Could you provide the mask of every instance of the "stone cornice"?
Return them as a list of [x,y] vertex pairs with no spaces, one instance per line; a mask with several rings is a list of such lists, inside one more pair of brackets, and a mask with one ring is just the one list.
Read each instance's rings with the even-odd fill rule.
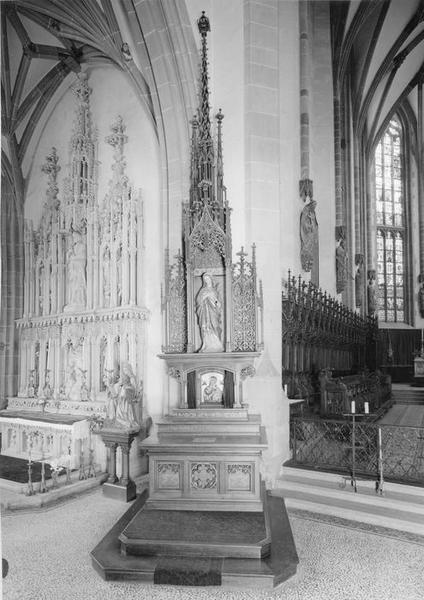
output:
[[102,309],[65,313],[61,313],[54,315],[49,315],[33,317],[26,317],[16,320],[17,327],[22,328],[29,328],[68,325],[78,323],[96,323],[127,320],[148,320],[150,313],[149,309],[138,307],[126,306],[128,307],[118,307],[110,309]]

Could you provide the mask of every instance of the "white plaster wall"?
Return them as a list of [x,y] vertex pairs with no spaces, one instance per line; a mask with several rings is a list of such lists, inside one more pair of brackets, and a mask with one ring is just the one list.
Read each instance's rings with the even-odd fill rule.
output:
[[[108,190],[108,184],[112,177],[113,148],[104,140],[111,133],[110,126],[118,115],[122,115],[128,140],[124,147],[124,153],[127,164],[126,172],[134,189],[141,190],[144,214],[144,271],[143,275],[144,303],[151,313],[146,329],[145,352],[139,359],[144,362],[144,404],[147,414],[156,415],[162,414],[163,382],[163,366],[156,356],[161,351],[162,337],[160,302],[160,287],[162,279],[162,246],[160,220],[160,191],[158,142],[150,121],[130,84],[123,73],[112,67],[89,69],[90,104],[92,123],[98,132],[97,150],[98,168],[98,198],[102,199]],[[27,187],[25,215],[37,225],[40,221],[47,183],[47,176],[40,171],[53,145],[57,148],[61,169],[58,176],[59,198],[63,200],[63,180],[68,175],[69,153],[69,144],[75,116],[76,100],[70,87],[75,80],[73,76],[68,78],[42,128],[37,142],[31,154],[33,161],[26,163]]]
[[312,4],[313,12],[313,29],[311,39],[312,70],[310,130],[311,141],[310,154],[311,176],[314,186],[314,198],[317,202],[316,214],[319,226],[319,237],[320,241],[319,256],[320,286],[330,294],[336,297],[335,272],[335,194],[333,88],[332,79],[331,46],[328,3],[317,2]]

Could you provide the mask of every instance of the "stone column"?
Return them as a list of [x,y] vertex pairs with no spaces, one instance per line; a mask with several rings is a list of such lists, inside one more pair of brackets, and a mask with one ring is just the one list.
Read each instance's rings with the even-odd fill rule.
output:
[[127,486],[130,480],[129,477],[129,459],[130,447],[128,444],[124,444],[120,443],[121,453],[121,477],[119,481],[120,485]]
[[424,114],[423,91],[423,79],[417,84],[418,96],[418,114],[417,118],[418,148],[418,197],[419,219],[419,241],[420,245],[419,264],[420,269],[419,280],[420,285],[419,296],[419,313],[424,319],[424,205],[424,175],[422,167],[424,159]]
[[119,444],[112,442],[105,442],[108,454],[107,460],[108,466],[108,482],[113,484],[117,482],[118,478],[116,474],[116,451]]
[[[263,457],[267,484],[277,475],[283,460],[289,456],[289,415],[287,398],[283,396],[281,376],[282,347],[281,312],[281,279],[283,271],[282,256],[299,254],[287,238],[285,248],[281,244],[282,232],[299,226],[298,208],[289,206],[286,198],[298,196],[298,167],[300,160],[298,141],[298,125],[293,126],[293,110],[298,110],[298,96],[284,93],[280,99],[279,89],[296,89],[299,83],[298,63],[299,57],[298,32],[298,3],[271,1],[263,4],[248,0],[243,4],[244,15],[245,107],[244,129],[246,133],[245,160],[245,193],[246,246],[256,243],[257,273],[263,284],[264,310],[264,350],[256,365],[256,376],[245,382],[246,400],[252,413],[260,413],[267,433],[268,449]],[[286,170],[281,171],[281,156],[287,161]],[[284,271],[291,266],[286,263]]]
[[[112,498],[122,500],[127,502],[135,498],[136,494],[136,484],[131,480],[129,470],[129,454],[132,443],[138,435],[138,431],[131,430],[115,429],[112,427],[103,429],[101,432],[102,439],[109,451],[108,469],[109,473],[109,477],[107,481],[103,486],[103,493]],[[116,472],[116,450],[119,445],[122,457],[122,465],[121,476],[118,483]]]

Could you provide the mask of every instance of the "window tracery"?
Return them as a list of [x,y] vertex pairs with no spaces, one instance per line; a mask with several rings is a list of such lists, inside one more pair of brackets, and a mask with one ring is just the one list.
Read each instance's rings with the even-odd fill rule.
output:
[[398,119],[394,117],[377,145],[374,158],[375,174],[376,220],[378,304],[378,316],[381,321],[390,322],[407,322],[406,299],[406,283],[405,279],[406,263],[405,193],[403,161],[403,142],[402,127]]

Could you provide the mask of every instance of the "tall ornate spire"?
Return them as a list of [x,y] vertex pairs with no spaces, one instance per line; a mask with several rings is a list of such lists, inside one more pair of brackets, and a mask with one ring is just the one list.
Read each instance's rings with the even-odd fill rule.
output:
[[201,57],[199,87],[199,105],[198,110],[192,122],[191,161],[191,181],[189,209],[190,232],[201,219],[206,210],[213,221],[225,232],[229,220],[226,211],[227,207],[225,199],[223,179],[222,148],[222,123],[223,115],[221,111],[216,115],[217,123],[217,150],[215,154],[211,130],[208,78],[207,34],[210,30],[210,23],[204,11],[198,21],[198,27],[201,38]]
[[212,177],[213,151],[213,146],[211,137],[209,96],[208,81],[207,39],[207,34],[210,30],[210,25],[209,20],[205,15],[204,10],[198,21],[198,26],[201,37],[201,65],[200,82],[199,115],[199,143],[204,170],[202,173],[202,178],[211,181]]
[[88,85],[87,73],[81,72],[72,88],[77,101],[76,113],[70,145],[71,159],[70,176],[67,181],[65,194],[67,209],[66,219],[68,228],[71,226],[78,229],[83,226],[86,206],[93,206],[95,199],[95,190],[96,168],[94,138],[91,121],[89,100],[91,91]]

